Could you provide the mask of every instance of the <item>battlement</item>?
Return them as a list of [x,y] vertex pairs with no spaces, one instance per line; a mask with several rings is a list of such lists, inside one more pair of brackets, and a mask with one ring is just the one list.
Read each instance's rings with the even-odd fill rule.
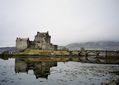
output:
[[48,32],[37,32],[37,35],[34,37],[51,37]]
[[21,38],[17,37],[16,41],[28,41],[30,39],[28,38]]

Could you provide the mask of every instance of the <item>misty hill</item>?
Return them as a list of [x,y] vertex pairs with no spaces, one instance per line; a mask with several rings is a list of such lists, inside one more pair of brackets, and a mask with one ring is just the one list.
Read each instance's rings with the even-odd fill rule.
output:
[[107,50],[119,50],[119,42],[107,41],[101,41],[99,42],[92,42],[78,43],[72,43],[67,45],[66,48],[71,49],[69,50],[74,50],[79,49],[83,47],[86,49],[94,49]]
[[7,51],[8,51],[12,52],[16,50],[16,48],[14,47],[0,47],[0,52]]

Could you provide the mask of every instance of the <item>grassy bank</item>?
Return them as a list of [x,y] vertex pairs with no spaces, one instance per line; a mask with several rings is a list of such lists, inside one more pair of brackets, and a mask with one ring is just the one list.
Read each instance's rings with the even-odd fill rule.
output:
[[32,49],[27,49],[21,52],[17,52],[13,54],[26,55],[64,55],[62,56],[67,55],[71,54],[67,51],[56,51],[50,50],[46,50]]

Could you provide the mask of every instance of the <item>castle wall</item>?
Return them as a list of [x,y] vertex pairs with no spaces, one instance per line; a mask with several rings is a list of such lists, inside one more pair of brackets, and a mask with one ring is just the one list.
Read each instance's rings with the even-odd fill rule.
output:
[[37,32],[37,36],[36,34],[34,41],[37,43],[50,43],[50,40],[51,36],[49,36],[48,32],[44,33]]
[[37,36],[36,34],[34,41],[29,41],[29,39],[28,38],[24,39],[26,38],[17,38],[16,41],[16,47],[18,51],[20,51],[24,50],[28,48],[33,48],[45,50],[57,50],[57,45],[56,45],[51,44],[50,40],[51,42],[51,37],[48,32],[44,33],[37,32]]
[[16,49],[19,51],[26,50],[24,49],[28,48],[29,44],[29,39],[28,38],[26,39],[21,38],[17,38],[16,43]]
[[54,50],[56,47],[50,43],[51,39],[51,37],[48,32],[44,33],[37,32],[37,35],[36,35],[34,40],[35,44],[35,48],[39,48],[45,50]]
[[38,48],[44,50],[55,50],[55,48],[58,49],[55,47],[56,46],[49,43],[36,43],[35,46],[35,48]]

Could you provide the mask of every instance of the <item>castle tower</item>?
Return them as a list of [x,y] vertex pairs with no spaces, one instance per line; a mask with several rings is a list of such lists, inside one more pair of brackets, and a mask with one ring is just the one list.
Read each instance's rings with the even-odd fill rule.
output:
[[29,38],[17,38],[16,41],[16,49],[19,51],[26,50],[24,49],[28,48],[29,44]]
[[48,50],[51,49],[51,45],[50,41],[51,37],[48,32],[41,32],[43,33],[37,32],[37,35],[36,35],[34,40],[35,44],[35,48],[46,49]]
[[36,34],[34,41],[38,43],[50,43],[51,36],[50,36],[48,32],[41,32],[43,33],[37,32],[37,36]]

